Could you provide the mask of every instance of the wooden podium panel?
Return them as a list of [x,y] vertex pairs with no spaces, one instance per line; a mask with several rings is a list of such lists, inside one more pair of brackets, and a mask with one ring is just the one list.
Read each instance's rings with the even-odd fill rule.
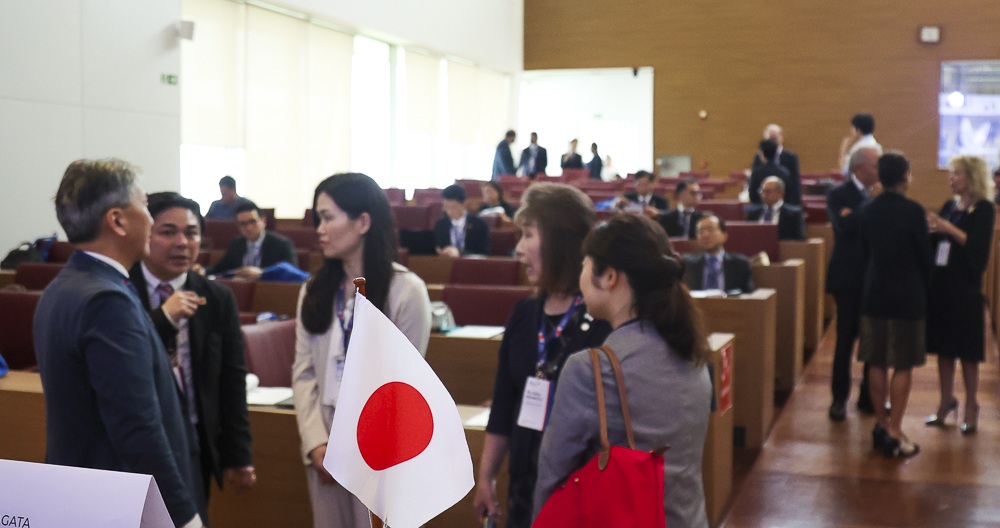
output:
[[[731,497],[733,474],[733,410],[720,407],[710,415],[708,432],[704,448],[702,465],[703,481],[707,513],[710,526],[718,526]],[[733,354],[734,334],[714,333],[709,336],[709,342],[712,353],[713,370],[714,376],[713,385],[715,389],[717,403],[722,399],[719,393],[722,387],[723,359],[724,350],[729,347],[728,354]]]
[[735,335],[733,402],[734,443],[738,446],[754,449],[761,448],[773,422],[774,412],[775,334],[777,302],[775,290],[767,288],[759,288],[754,292],[736,297],[695,299],[696,304],[704,314],[708,331],[731,333]]
[[[828,265],[832,254],[834,243],[834,235],[831,223],[828,222],[819,224],[806,224],[807,238],[822,238],[824,242],[824,270],[828,269]],[[824,320],[829,321],[836,315],[836,311],[834,299],[832,295],[826,294],[824,304]]]
[[0,459],[6,459],[42,463],[45,459],[46,439],[44,398],[39,373],[12,371],[0,380],[0,424],[4,424],[0,433]]
[[775,362],[775,388],[782,390],[791,390],[802,374],[804,350],[805,279],[805,262],[800,259],[791,259],[766,266],[753,265],[753,278],[756,286],[770,288],[776,291],[777,301]]
[[441,334],[431,334],[426,359],[451,394],[458,405],[481,405],[492,398],[498,363],[498,353],[502,336],[486,339],[451,337]]
[[802,259],[806,265],[805,289],[804,342],[805,348],[809,350],[815,350],[822,338],[824,323],[825,286],[827,263],[827,249],[822,239],[816,238],[811,238],[805,241],[780,241],[781,258],[786,260],[795,258]]

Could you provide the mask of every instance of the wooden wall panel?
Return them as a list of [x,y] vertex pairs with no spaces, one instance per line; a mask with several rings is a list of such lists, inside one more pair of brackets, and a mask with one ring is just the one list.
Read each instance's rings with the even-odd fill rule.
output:
[[[853,0],[820,3],[810,0],[719,2],[692,0],[530,0],[525,2],[525,69],[591,68],[652,66],[655,72],[654,105],[654,153],[691,154],[694,163],[721,177],[748,166],[764,125],[774,121],[785,127],[786,147],[799,154],[804,172],[833,169],[840,141],[847,132],[851,115],[865,110],[876,116],[876,136],[885,147],[900,149],[913,161],[914,182],[911,196],[937,209],[948,193],[942,173],[935,168],[938,137],[937,101],[941,60],[1000,59],[1000,8],[995,0],[963,0],[944,4],[931,0],[892,0],[876,3]],[[917,43],[919,25],[936,24],[942,27],[942,42],[936,46]],[[702,108],[710,113],[705,121],[697,117]]]

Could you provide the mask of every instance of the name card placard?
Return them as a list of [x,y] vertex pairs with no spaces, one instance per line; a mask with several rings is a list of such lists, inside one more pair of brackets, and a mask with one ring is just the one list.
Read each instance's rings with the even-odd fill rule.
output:
[[99,526],[107,528],[173,528],[173,524],[154,479],[148,475],[33,463],[0,459],[0,497],[4,498],[0,514],[0,526],[22,528],[58,528],[72,526]]

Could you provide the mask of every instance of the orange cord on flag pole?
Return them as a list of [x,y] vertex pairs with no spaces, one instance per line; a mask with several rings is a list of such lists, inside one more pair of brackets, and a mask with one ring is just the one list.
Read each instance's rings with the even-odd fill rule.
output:
[[366,279],[363,277],[359,277],[352,280],[357,289],[357,292],[362,295],[366,295]]

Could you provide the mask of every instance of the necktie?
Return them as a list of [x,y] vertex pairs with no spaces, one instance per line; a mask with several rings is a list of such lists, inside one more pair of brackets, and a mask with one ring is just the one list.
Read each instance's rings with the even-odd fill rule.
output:
[[260,261],[260,247],[256,244],[251,244],[244,258],[243,266],[248,266],[259,267]]
[[706,260],[705,277],[705,290],[714,289],[721,289],[719,267],[719,260],[717,256],[708,256]]
[[154,290],[152,298],[150,299],[151,303],[151,308],[154,309],[158,308],[174,293],[174,289],[168,282],[161,282]]
[[774,215],[774,211],[772,207],[768,206],[765,211],[764,215],[763,216],[763,221],[766,223],[770,223],[773,221]]
[[684,210],[682,213],[682,229],[683,231],[682,236],[687,237],[689,236],[690,219],[691,215],[690,211]]

